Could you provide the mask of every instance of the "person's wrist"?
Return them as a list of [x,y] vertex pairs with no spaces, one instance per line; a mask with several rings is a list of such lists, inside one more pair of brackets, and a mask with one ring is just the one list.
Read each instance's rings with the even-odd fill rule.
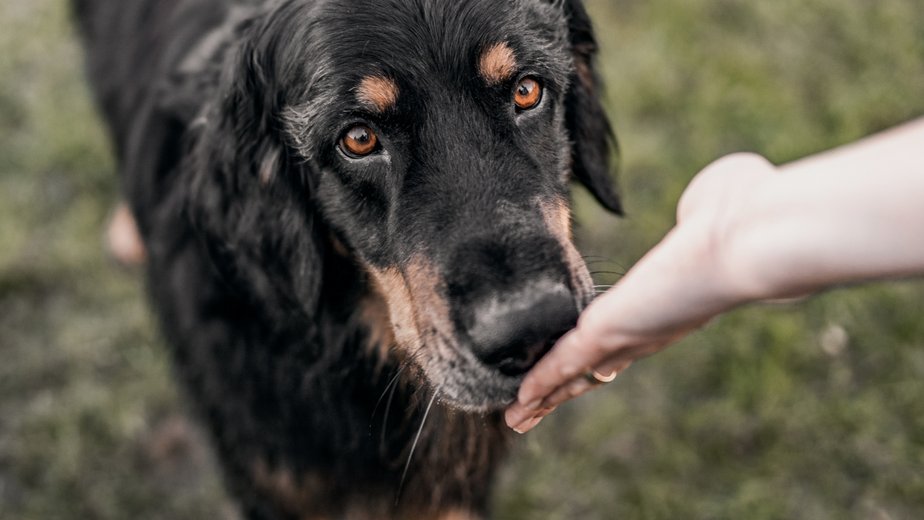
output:
[[779,203],[780,177],[771,176],[761,180],[743,201],[737,204],[734,212],[726,216],[726,222],[717,243],[717,261],[723,273],[723,278],[729,298],[736,304],[786,297],[789,290],[781,285],[786,278],[785,271],[794,267],[787,264],[786,251],[790,246],[790,238],[799,235],[799,221],[787,214],[787,209]]
[[[711,315],[728,310],[748,300],[747,287],[742,278],[744,274],[733,259],[735,234],[729,231],[727,226],[717,227],[715,222],[703,222],[704,230],[700,233],[692,233],[687,236],[696,242],[678,247],[678,252],[688,255],[693,260],[689,263],[693,269],[683,275],[697,281],[689,288],[700,296],[692,303],[701,307],[703,313]],[[691,226],[693,222],[687,222],[686,226]]]

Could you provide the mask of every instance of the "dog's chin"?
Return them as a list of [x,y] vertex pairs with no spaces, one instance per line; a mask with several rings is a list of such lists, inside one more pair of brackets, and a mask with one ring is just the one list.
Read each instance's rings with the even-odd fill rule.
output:
[[499,375],[493,385],[475,389],[447,384],[442,384],[440,392],[440,399],[444,404],[461,411],[477,413],[487,413],[502,410],[511,404],[516,399],[516,395],[523,378],[519,376],[515,378]]
[[461,348],[453,348],[451,357],[424,361],[423,371],[433,389],[439,393],[438,399],[442,403],[460,411],[479,413],[486,413],[502,410],[514,402],[524,376],[508,376],[480,362],[468,350]]

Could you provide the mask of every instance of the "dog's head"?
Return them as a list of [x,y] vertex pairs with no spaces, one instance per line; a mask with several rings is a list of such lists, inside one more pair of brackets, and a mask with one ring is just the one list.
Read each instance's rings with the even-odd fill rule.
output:
[[286,1],[252,28],[237,65],[245,71],[234,89],[241,97],[232,111],[257,111],[250,118],[271,137],[267,145],[248,145],[261,156],[250,161],[262,186],[280,182],[293,187],[293,170],[301,171],[304,204],[314,207],[341,251],[356,260],[368,276],[370,290],[386,301],[397,354],[417,366],[445,400],[463,409],[494,409],[510,403],[524,373],[571,327],[593,294],[591,278],[571,239],[567,181],[576,176],[612,212],[621,210],[611,182],[607,159],[613,136],[599,101],[592,59],[596,49],[587,14],[578,0],[321,0],[314,2]]

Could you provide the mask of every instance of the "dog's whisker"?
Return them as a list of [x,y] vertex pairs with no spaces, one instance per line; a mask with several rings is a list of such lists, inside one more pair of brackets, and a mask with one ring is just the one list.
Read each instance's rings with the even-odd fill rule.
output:
[[613,259],[604,257],[596,256],[590,256],[586,257],[582,257],[586,264],[597,263],[617,263]]
[[386,404],[385,410],[383,416],[382,428],[380,436],[380,449],[385,452],[386,445],[386,441],[388,422],[389,417],[392,403],[397,385],[394,385],[391,390],[388,398]]
[[431,409],[439,394],[441,388],[438,388],[433,394],[425,411],[419,428],[413,441],[409,455],[403,470],[396,497],[395,506],[399,503],[404,484],[412,459],[425,425],[430,413]]
[[[392,384],[391,387],[383,415],[382,427],[380,435],[380,450],[384,452],[386,447],[386,442],[388,422],[395,393],[398,386],[397,384]],[[400,366],[398,375],[407,367],[407,361]],[[394,381],[397,382],[397,375]]]
[[398,369],[396,373],[389,382],[378,399],[371,415],[370,420],[370,427],[371,425],[371,420],[375,415],[378,409],[386,395],[388,393],[392,386],[396,384],[398,380],[406,365],[402,364]]
[[616,267],[624,271],[627,271],[624,265],[612,259],[603,257],[596,257],[590,256],[585,258],[584,256],[585,264],[589,266],[598,265],[608,264]]

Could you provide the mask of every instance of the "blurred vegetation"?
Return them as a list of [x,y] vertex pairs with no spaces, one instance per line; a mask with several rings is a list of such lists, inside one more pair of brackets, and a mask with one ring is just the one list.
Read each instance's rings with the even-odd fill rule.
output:
[[[793,306],[756,306],[729,314],[676,347],[637,365],[600,393],[568,405],[523,440],[501,479],[497,495],[498,519],[721,518],[920,518],[924,503],[924,283],[907,282],[836,291]],[[4,0],[0,5],[0,519],[189,519],[234,517],[199,432],[186,417],[143,295],[139,274],[117,269],[101,251],[102,226],[116,196],[116,182],[105,132],[95,116],[81,72],[81,57],[63,0]],[[780,163],[838,145],[924,114],[924,7],[919,0],[775,0],[589,0],[604,50],[601,64],[623,152],[620,180],[630,218],[618,220],[603,214],[582,191],[577,194],[583,251],[608,259],[592,266],[596,271],[623,272],[670,228],[677,198],[693,173],[729,151],[755,150]],[[613,283],[617,276],[601,272],[599,283]]]

